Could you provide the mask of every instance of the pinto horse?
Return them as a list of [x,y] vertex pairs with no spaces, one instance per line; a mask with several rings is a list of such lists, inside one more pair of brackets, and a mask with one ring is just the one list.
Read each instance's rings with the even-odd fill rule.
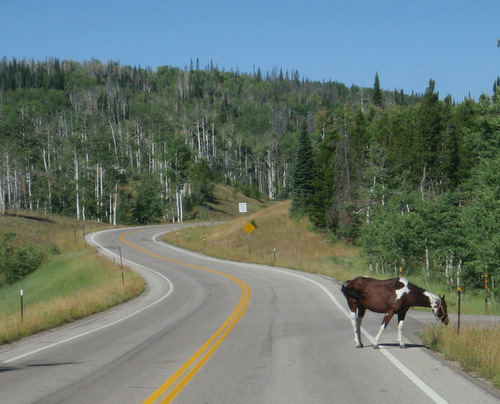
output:
[[405,278],[397,278],[385,280],[378,280],[368,277],[361,276],[345,282],[341,289],[346,298],[351,314],[351,320],[354,332],[354,338],[357,349],[363,347],[360,336],[361,323],[367,309],[377,313],[386,313],[378,333],[375,338],[373,348],[378,349],[378,343],[381,335],[395,313],[398,317],[398,341],[401,348],[407,348],[402,339],[403,323],[407,312],[411,307],[418,306],[431,308],[436,319],[447,325],[449,321],[447,311],[447,307],[444,296],[437,296],[408,282]]

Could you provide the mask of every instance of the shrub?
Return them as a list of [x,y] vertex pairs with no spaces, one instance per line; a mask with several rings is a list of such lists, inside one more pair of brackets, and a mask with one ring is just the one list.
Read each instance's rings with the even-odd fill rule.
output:
[[4,269],[4,273],[6,282],[12,284],[22,279],[29,274],[35,271],[41,264],[44,258],[44,254],[42,250],[37,247],[29,245],[31,246],[20,247],[11,255],[7,261],[7,265]]
[[0,285],[5,282],[11,284],[22,279],[27,275],[35,271],[41,264],[45,256],[44,252],[39,248],[31,245],[18,247],[17,249],[12,246],[12,242],[16,237],[16,232],[5,233],[1,246],[0,244]]

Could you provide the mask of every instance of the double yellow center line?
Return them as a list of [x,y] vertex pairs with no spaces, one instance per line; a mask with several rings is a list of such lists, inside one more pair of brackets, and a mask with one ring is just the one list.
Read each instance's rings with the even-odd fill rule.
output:
[[172,259],[153,253],[129,242],[124,238],[135,231],[131,231],[123,234],[119,239],[125,244],[140,251],[160,259],[187,266],[216,274],[228,278],[240,286],[242,290],[242,294],[239,303],[231,315],[224,323],[190,359],[186,362],[161,386],[143,403],[150,404],[157,401],[161,403],[168,403],[172,402],[210,358],[229,334],[245,313],[251,298],[251,291],[248,285],[239,279],[226,273]]

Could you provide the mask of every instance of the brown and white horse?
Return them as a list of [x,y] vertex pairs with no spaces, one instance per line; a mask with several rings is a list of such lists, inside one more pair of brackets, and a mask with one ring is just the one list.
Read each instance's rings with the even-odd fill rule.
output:
[[385,313],[383,321],[379,331],[375,338],[373,347],[378,350],[378,343],[381,336],[394,314],[398,315],[398,341],[401,348],[407,348],[402,339],[402,328],[407,311],[413,306],[430,307],[437,320],[447,325],[449,321],[447,311],[447,307],[444,296],[438,296],[412,284],[404,278],[397,278],[385,280],[378,280],[368,277],[358,277],[344,283],[341,290],[346,297],[351,314],[351,320],[354,332],[354,338],[357,349],[363,347],[360,335],[361,323],[367,309],[377,313]]

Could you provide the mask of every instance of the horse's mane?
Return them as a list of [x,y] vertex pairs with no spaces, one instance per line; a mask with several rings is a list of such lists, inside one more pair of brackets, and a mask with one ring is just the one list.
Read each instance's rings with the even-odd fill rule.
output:
[[412,288],[416,290],[422,292],[420,293],[425,293],[426,291],[425,289],[418,286],[410,282],[409,281],[408,286],[411,289]]

